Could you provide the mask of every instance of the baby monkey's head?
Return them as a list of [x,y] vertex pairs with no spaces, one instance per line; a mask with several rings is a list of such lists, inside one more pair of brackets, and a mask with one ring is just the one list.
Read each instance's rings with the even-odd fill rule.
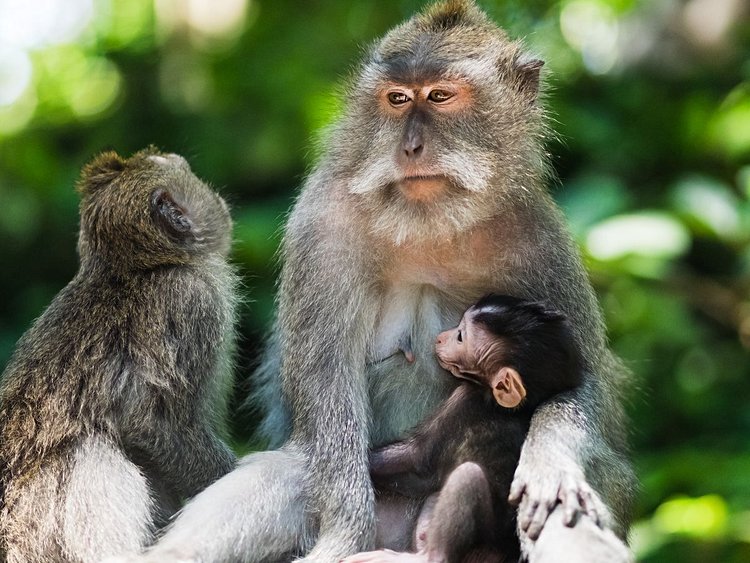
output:
[[126,159],[113,152],[107,152],[98,156],[83,169],[77,188],[81,195],[79,253],[83,264],[93,260],[105,264],[111,270],[126,271],[190,263],[212,254],[227,256],[231,243],[231,219],[228,208],[223,199],[193,174],[185,159],[175,154],[163,154],[151,147]]
[[466,311],[457,327],[443,332],[437,337],[436,352],[440,365],[457,377],[470,380],[490,388],[497,403],[506,408],[526,407],[533,409],[541,402],[580,383],[582,364],[570,323],[564,315],[543,303],[529,301],[509,296],[488,295]]

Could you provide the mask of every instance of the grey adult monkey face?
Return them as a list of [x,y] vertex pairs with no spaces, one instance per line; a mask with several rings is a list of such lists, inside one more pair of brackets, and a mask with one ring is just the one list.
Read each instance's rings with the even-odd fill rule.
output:
[[387,35],[353,89],[350,117],[339,131],[346,140],[346,153],[337,158],[344,174],[352,178],[349,191],[360,196],[360,206],[371,210],[376,230],[399,243],[451,237],[490,217],[498,202],[507,197],[510,190],[524,190],[514,183],[506,183],[507,172],[528,164],[519,161],[518,154],[527,150],[525,138],[539,108],[534,104],[541,61],[531,59],[498,62],[499,53],[510,56],[507,42],[500,36],[491,35],[482,37],[494,50],[460,41],[452,36],[428,35],[396,41]]

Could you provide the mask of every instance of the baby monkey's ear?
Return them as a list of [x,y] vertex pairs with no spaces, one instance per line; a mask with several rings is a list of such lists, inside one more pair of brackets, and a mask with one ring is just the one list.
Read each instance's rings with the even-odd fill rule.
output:
[[508,367],[502,367],[498,371],[492,378],[491,383],[493,395],[498,404],[506,408],[517,408],[526,396],[526,391],[521,376],[515,369]]
[[84,166],[79,180],[77,184],[77,190],[82,194],[92,193],[97,190],[111,183],[125,168],[126,160],[113,151],[109,151],[100,154],[90,162]]
[[157,224],[171,237],[180,240],[185,240],[193,234],[193,222],[190,217],[189,213],[185,206],[179,204],[167,190],[161,188],[154,191],[151,198],[151,205],[152,215]]

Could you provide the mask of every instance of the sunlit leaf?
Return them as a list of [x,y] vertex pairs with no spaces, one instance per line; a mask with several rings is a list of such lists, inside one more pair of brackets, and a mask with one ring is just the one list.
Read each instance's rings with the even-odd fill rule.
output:
[[710,138],[714,146],[726,153],[729,157],[738,158],[750,154],[750,83],[743,83],[731,92],[724,103],[715,114],[709,127]]
[[670,214],[653,211],[614,216],[596,225],[590,230],[586,238],[586,246],[591,255],[602,260],[611,260],[630,255],[667,259],[678,257],[686,252],[690,243],[690,235],[682,224]]
[[681,179],[673,189],[672,196],[674,203],[674,208],[688,216],[713,234],[727,238],[738,237],[741,233],[741,219],[739,206],[740,202],[736,195],[725,185],[711,178],[694,175]]

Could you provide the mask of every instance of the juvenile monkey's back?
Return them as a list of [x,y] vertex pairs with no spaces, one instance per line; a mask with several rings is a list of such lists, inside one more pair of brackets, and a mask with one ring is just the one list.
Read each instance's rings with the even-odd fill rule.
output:
[[[169,515],[180,498],[198,492],[170,463],[185,462],[204,481],[210,482],[231,468],[234,456],[220,440],[234,337],[235,276],[226,259],[231,237],[231,221],[226,203],[192,173],[183,158],[149,149],[126,160],[113,153],[105,153],[85,167],[78,188],[81,195],[80,270],[21,339],[0,381],[0,471],[3,497],[0,536],[9,561],[95,559],[118,550],[139,549],[150,539],[156,521]],[[122,500],[123,521],[105,517],[97,523],[97,509],[108,503],[115,509]]]

